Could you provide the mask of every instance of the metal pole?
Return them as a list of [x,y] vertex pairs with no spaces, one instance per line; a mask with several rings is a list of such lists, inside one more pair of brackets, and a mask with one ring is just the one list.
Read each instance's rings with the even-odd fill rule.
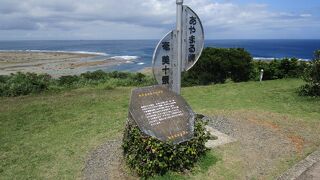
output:
[[173,91],[177,93],[178,94],[180,94],[181,90],[181,77],[182,59],[182,22],[183,0],[176,0],[177,8],[177,20],[176,24],[177,42],[177,66],[175,70],[173,70],[177,72],[173,74],[177,75],[176,76],[176,78],[174,77],[173,79],[175,80],[173,86]]
[[264,71],[265,70],[261,69],[260,76],[260,82],[262,82],[263,78]]

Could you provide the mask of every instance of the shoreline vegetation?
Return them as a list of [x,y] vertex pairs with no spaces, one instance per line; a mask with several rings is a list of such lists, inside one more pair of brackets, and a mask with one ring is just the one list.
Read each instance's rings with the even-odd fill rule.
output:
[[[67,75],[79,75],[88,71],[93,71],[101,69],[101,68],[106,69],[110,67],[116,66],[128,63],[132,63],[131,59],[123,58],[119,56],[112,57],[108,57],[107,54],[95,52],[95,53],[86,52],[70,51],[29,51],[15,50],[11,51],[4,50],[0,50],[0,75],[8,75],[19,72],[25,73],[29,72],[39,74],[48,74],[55,78]],[[289,59],[284,57],[282,58],[254,57],[251,59],[256,62],[262,61],[263,62],[270,62],[276,60]],[[151,75],[152,71],[151,67],[146,67],[138,71],[146,74]],[[297,59],[297,61],[306,62],[311,61],[308,59]]]
[[[125,87],[130,86],[143,86],[155,84],[152,74],[152,68],[146,68],[137,73],[131,72],[120,72],[116,71],[110,72],[96,69],[103,67],[127,63],[131,59],[104,56],[91,54],[58,52],[0,52],[0,96],[16,96],[39,93],[47,91],[57,91],[92,86],[104,86],[106,90],[121,86]],[[296,58],[267,61],[254,61],[249,52],[241,48],[205,48],[199,60],[191,70],[186,72],[182,73],[182,86],[193,86],[217,84],[224,83],[230,80],[234,82],[257,81],[260,76],[260,70],[264,68],[264,73],[263,80],[271,80],[287,78],[301,78],[304,74],[306,69],[309,69],[311,62],[300,61]],[[1,71],[5,72],[10,75],[1,75]]]
[[0,97],[3,96],[11,97],[32,94],[37,94],[45,92],[57,92],[65,90],[72,89],[87,87],[96,87],[107,90],[113,89],[117,87],[120,87],[137,86],[135,87],[153,85],[155,81],[149,76],[139,73],[120,72],[116,71],[110,72],[106,72],[99,70],[98,71],[82,73],[79,75],[70,75],[62,76],[58,78],[53,78],[47,74],[25,73],[17,72],[19,73],[8,75],[0,75]]

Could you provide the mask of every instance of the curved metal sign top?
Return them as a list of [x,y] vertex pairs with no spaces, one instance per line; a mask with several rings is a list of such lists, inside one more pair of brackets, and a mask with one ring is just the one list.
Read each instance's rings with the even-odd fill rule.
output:
[[174,33],[175,32],[171,31],[168,33],[161,39],[156,48],[153,55],[153,63],[152,61],[153,69],[153,73],[154,77],[160,85],[165,85],[169,86],[171,84],[172,80],[172,65],[174,57]]
[[[186,71],[192,68],[199,59],[204,47],[204,32],[202,24],[200,19],[196,13],[192,9],[187,6],[182,6],[182,41],[181,45],[182,49],[181,64],[181,71]],[[156,48],[153,55],[153,73],[155,78],[160,85],[167,85],[172,90],[174,83],[181,83],[179,82],[174,82],[174,75],[182,72],[176,72],[179,63],[177,57],[178,43],[177,30],[173,30],[168,33],[163,39],[161,39]]]
[[183,18],[182,22],[183,26],[182,38],[183,36],[182,51],[182,71],[187,71],[193,67],[193,66],[198,60],[199,59],[204,47],[204,32],[202,24],[200,19],[196,13],[190,8],[187,6],[183,6]]

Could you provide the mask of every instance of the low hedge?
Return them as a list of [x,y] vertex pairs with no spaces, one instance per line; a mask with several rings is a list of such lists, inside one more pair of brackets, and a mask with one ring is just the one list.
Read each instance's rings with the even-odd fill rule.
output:
[[263,79],[264,80],[271,80],[287,78],[299,78],[303,76],[304,75],[304,71],[308,68],[308,62],[304,61],[299,61],[298,59],[294,58],[285,58],[283,59],[276,59],[269,61],[255,61],[253,62],[254,66],[254,70],[252,73],[252,79],[255,80],[259,80],[260,76],[260,70],[262,69],[264,70]]
[[210,139],[210,135],[205,129],[205,125],[208,123],[204,121],[198,116],[195,121],[194,138],[188,141],[175,145],[169,142],[163,142],[157,139],[150,136],[143,134],[134,122],[128,121],[125,131],[122,145],[125,159],[128,166],[135,172],[140,176],[144,177],[148,177],[156,175],[162,175],[169,171],[183,172],[183,171],[191,169],[200,158],[205,155],[207,149],[204,144]]
[[48,90],[49,87],[51,82],[51,78],[50,76],[45,74],[43,75],[38,75],[34,73],[22,73],[18,72],[18,73],[10,75],[11,76],[0,76],[0,96],[16,96],[25,95],[33,93],[39,93]]
[[82,73],[81,75],[72,75],[62,76],[57,79],[52,78],[50,75],[46,74],[24,73],[19,72],[15,74],[7,75],[0,75],[0,96],[18,96],[44,92],[50,90],[54,91],[64,89],[69,89],[97,85],[106,84],[110,87],[129,86],[146,86],[154,84],[154,80],[151,76],[147,76],[141,73],[117,72],[118,71],[110,72],[105,72],[100,70],[98,71]]

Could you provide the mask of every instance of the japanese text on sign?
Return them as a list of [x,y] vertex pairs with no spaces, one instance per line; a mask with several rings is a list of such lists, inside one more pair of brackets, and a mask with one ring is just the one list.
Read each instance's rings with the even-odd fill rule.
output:
[[175,100],[167,100],[169,101],[158,102],[154,104],[154,103],[140,107],[145,114],[146,118],[148,119],[149,123],[151,126],[160,125],[163,121],[177,117],[182,116],[183,116],[183,112],[180,109]]
[[[169,84],[170,62],[170,58],[169,53],[162,56],[162,66],[163,66],[162,70],[163,74],[162,79],[162,84]],[[170,46],[170,42],[162,42],[162,47],[164,51],[165,49],[165,52],[170,52],[171,48]]]
[[189,50],[188,61],[190,62],[194,62],[196,57],[195,53],[196,51],[196,45],[195,47],[196,40],[195,36],[192,34],[196,33],[197,30],[196,30],[197,18],[193,16],[191,16],[189,20],[189,24],[190,36],[188,37],[189,41]]

